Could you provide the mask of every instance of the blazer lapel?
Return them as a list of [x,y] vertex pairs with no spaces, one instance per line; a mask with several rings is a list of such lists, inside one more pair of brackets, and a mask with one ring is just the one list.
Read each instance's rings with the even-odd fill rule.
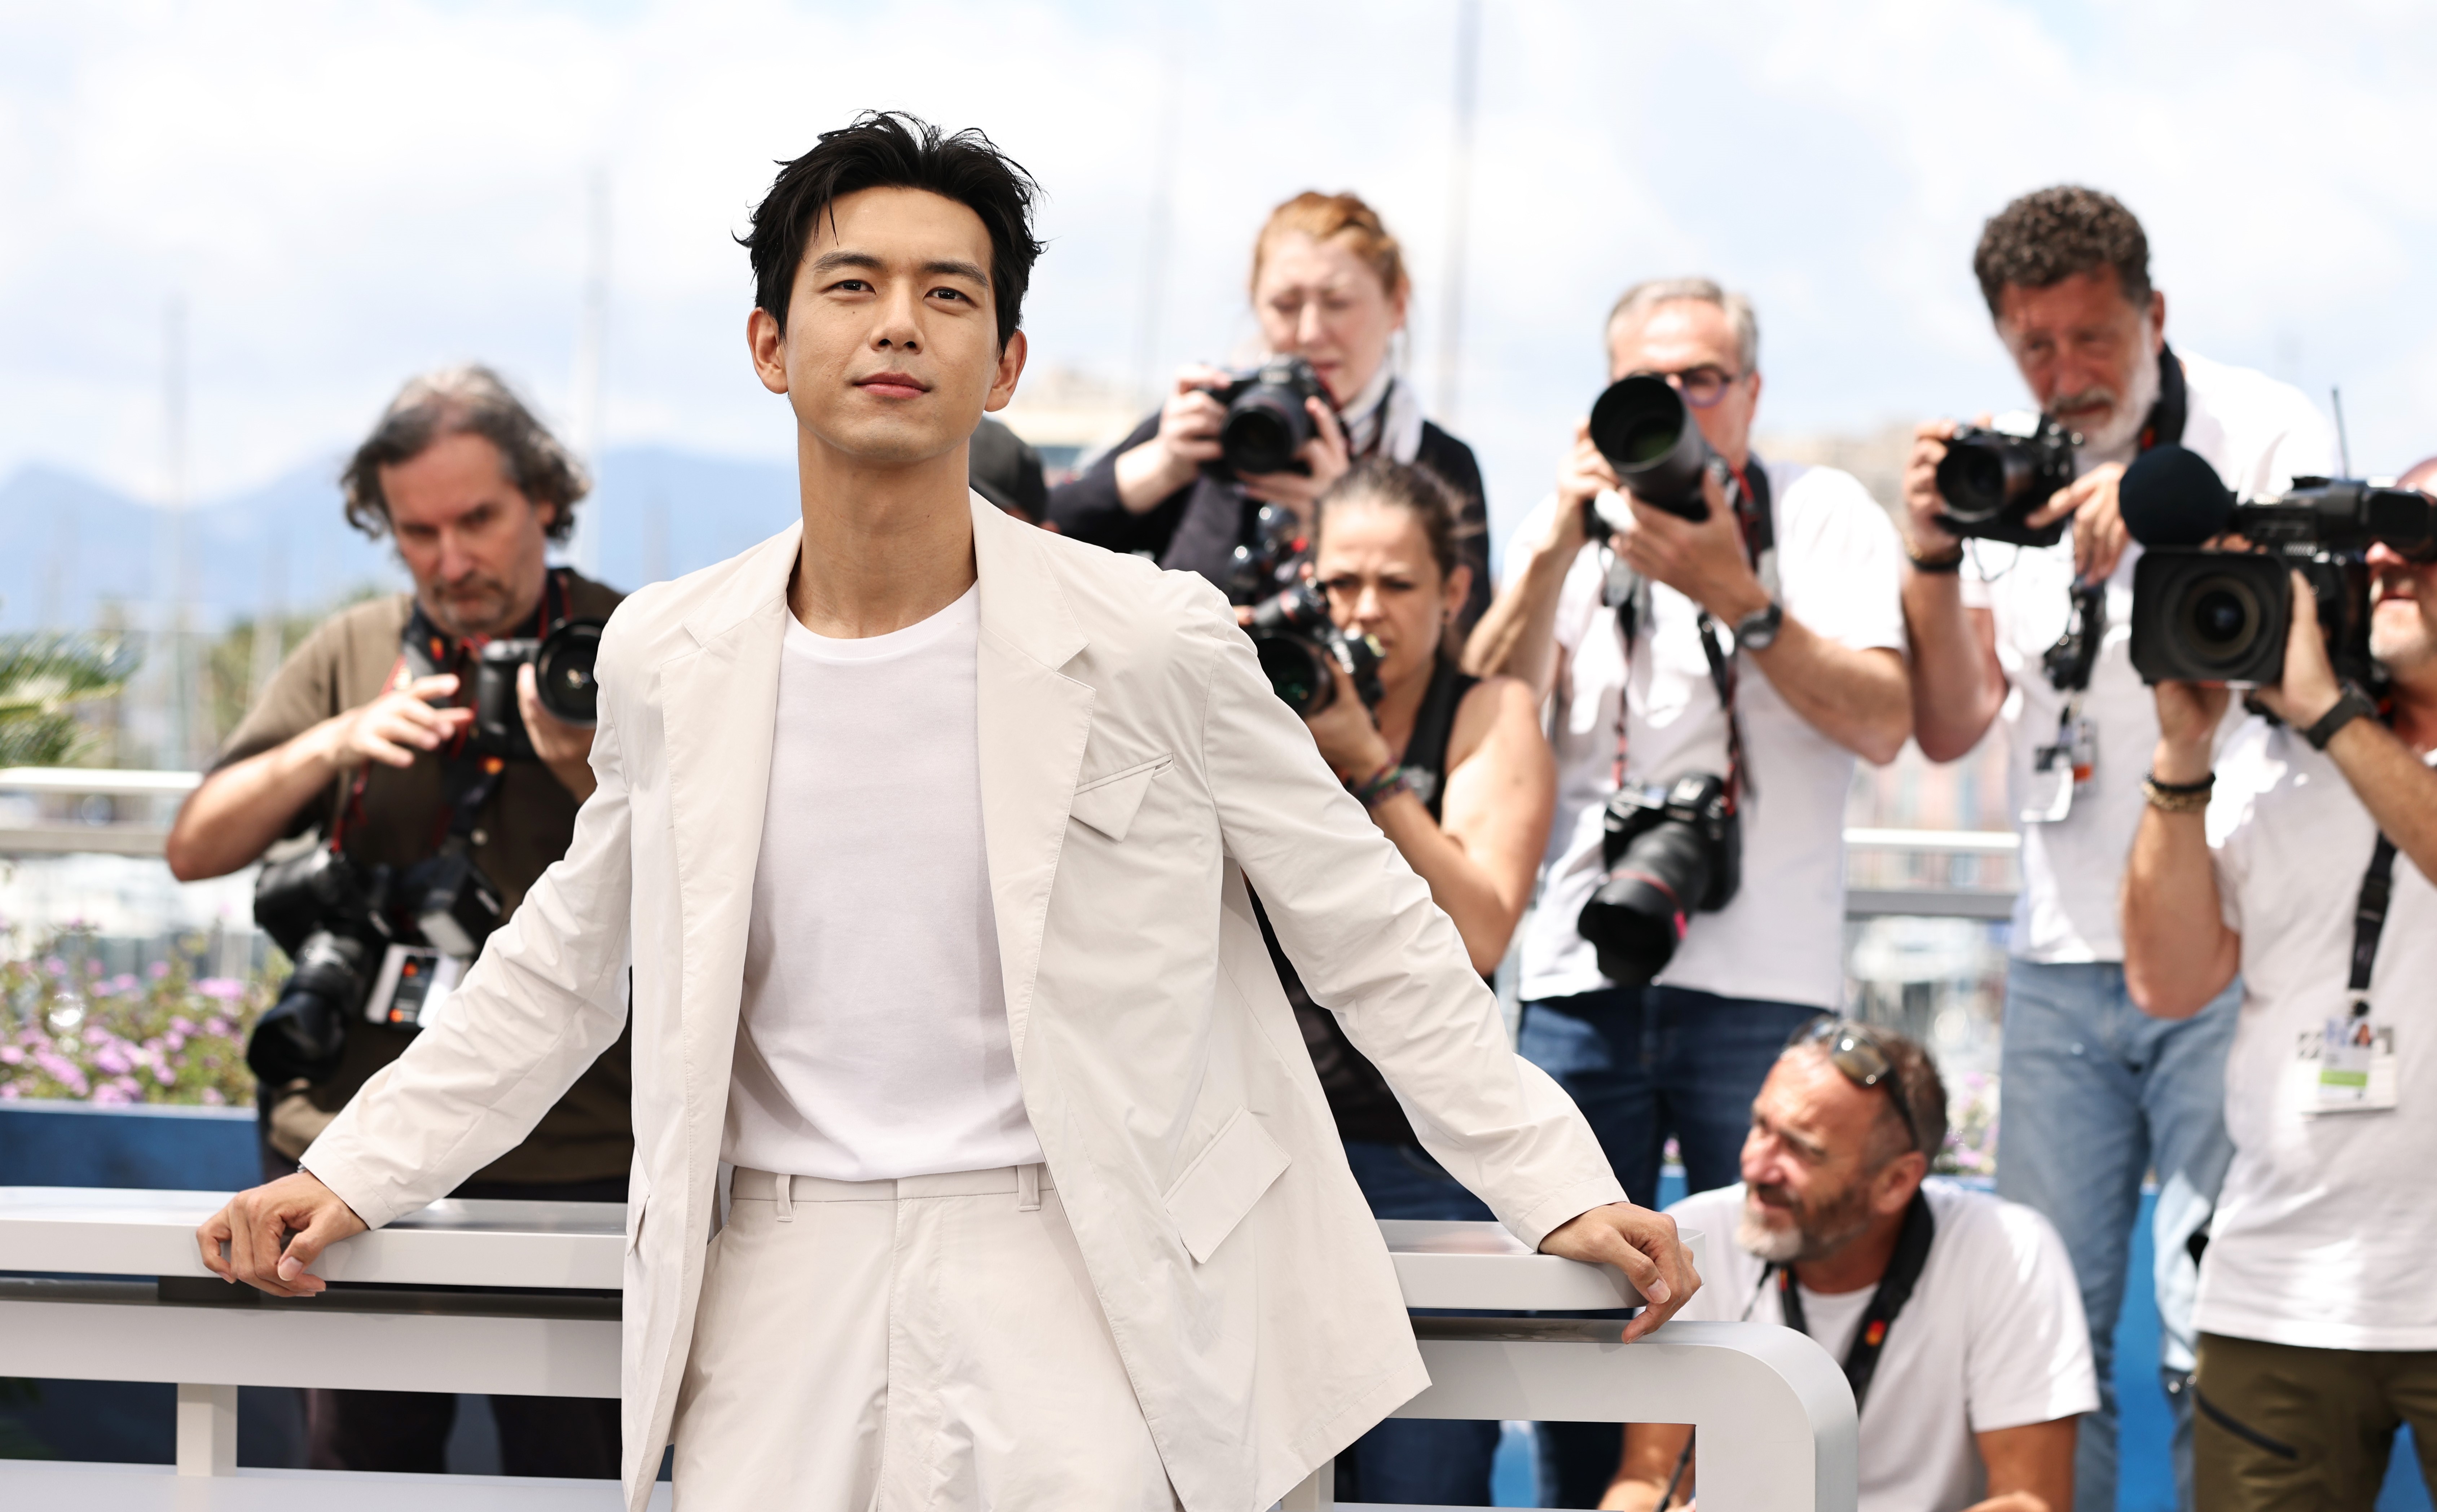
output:
[[977,659],[977,728],[985,843],[1012,1045],[1020,1066],[1050,896],[1094,712],[1095,690],[1059,671],[1088,643],[1033,531],[974,494],[973,502],[981,624]]
[[736,592],[685,621],[698,646],[659,665],[683,951],[680,1005],[690,1144],[704,1118],[715,1148],[730,1072],[756,868],[763,825],[786,609],[785,591],[797,557],[801,522],[769,541],[745,570]]

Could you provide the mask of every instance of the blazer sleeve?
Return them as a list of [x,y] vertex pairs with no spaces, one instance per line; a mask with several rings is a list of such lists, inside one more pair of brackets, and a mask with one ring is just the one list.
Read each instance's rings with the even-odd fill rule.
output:
[[305,1153],[301,1162],[375,1229],[430,1204],[518,1144],[587,1068],[619,1039],[627,1016],[631,873],[628,799],[611,697],[604,695],[590,756],[598,788],[578,811],[570,847],[530,889],[513,918],[493,934],[435,1025],[421,1030],[400,1058],[375,1075]]
[[1401,854],[1328,769],[1306,728],[1270,689],[1250,644],[1217,594],[1204,592],[1195,602],[1213,646],[1201,752],[1227,851],[1261,899],[1278,939],[1315,1001],[1331,1004],[1350,1042],[1382,1072],[1426,1149],[1519,1238],[1535,1248],[1548,1232],[1591,1207],[1625,1199],[1589,1127],[1571,1100],[1545,1073],[1512,1052],[1494,998],[1473,968],[1458,931]]

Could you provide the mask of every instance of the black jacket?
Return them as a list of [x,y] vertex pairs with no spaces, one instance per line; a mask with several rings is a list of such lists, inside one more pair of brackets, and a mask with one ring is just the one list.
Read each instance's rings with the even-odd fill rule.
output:
[[[1233,483],[1202,475],[1140,515],[1128,512],[1119,499],[1114,475],[1117,457],[1156,435],[1160,416],[1154,413],[1078,478],[1049,490],[1048,520],[1066,535],[1119,552],[1148,553],[1165,568],[1195,571],[1225,589],[1234,548],[1251,541],[1251,528],[1259,505]],[[1473,585],[1458,622],[1458,634],[1466,633],[1492,599],[1484,495],[1480,470],[1470,447],[1425,420],[1416,461],[1447,483],[1460,500],[1459,554],[1473,569]]]

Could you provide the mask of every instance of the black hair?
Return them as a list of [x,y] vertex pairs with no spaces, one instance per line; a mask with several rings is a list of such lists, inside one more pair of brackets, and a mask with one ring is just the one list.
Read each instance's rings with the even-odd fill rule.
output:
[[2141,223],[2123,203],[2102,191],[2076,185],[2058,185],[2021,196],[1987,221],[1973,257],[1973,269],[1991,316],[1998,314],[2002,289],[2010,284],[2036,290],[2102,266],[2114,268],[2124,298],[2146,313],[2151,298],[2148,243]]
[[1036,181],[976,128],[950,134],[904,112],[866,112],[846,127],[823,132],[811,151],[782,164],[775,182],[753,212],[750,234],[736,239],[746,248],[755,281],[757,308],[768,311],[784,328],[796,276],[818,217],[845,196],[875,186],[922,189],[964,204],[980,218],[992,242],[991,286],[1001,349],[1019,327],[1022,301],[1043,244],[1033,237],[1031,216],[1041,191]]
[[444,437],[465,432],[483,436],[499,450],[503,478],[534,503],[555,506],[544,534],[552,540],[565,540],[573,528],[573,505],[589,491],[590,482],[582,466],[495,371],[471,364],[412,378],[388,406],[371,435],[353,453],[341,477],[347,520],[376,540],[390,528],[389,506],[380,481],[381,468],[409,463]]

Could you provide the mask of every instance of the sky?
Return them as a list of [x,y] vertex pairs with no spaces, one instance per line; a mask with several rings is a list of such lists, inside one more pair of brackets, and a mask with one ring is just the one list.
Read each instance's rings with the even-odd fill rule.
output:
[[[1417,287],[1406,369],[1435,402],[1448,282],[1458,1],[835,5],[732,0],[581,5],[307,0],[247,5],[0,2],[0,477],[41,462],[152,499],[172,487],[163,393],[167,310],[183,308],[189,378],[185,494],[220,498],[344,450],[410,372],[473,358],[496,363],[560,421],[570,420],[593,185],[605,185],[609,242],[601,441],[778,461],[793,453],[789,416],[750,377],[742,340],[750,285],[735,234],[780,160],[867,106],[984,128],[1041,180],[1046,251],[1026,312],[1034,363],[1134,384],[1189,360],[1244,356],[1254,328],[1243,292],[1252,237],[1271,205],[1307,186],[1366,195],[1406,244]],[[2437,8],[2364,1],[2017,5],[1990,0],[1751,0],[1710,6],[1482,0],[1458,397],[1440,417],[1481,452],[1496,519],[1510,523],[1538,494],[1603,377],[1597,332],[1615,293],[1641,276],[1704,272],[1752,293],[1762,321],[1762,432],[1846,432],[2021,402],[1968,268],[1980,223],[2016,193],[2067,180],[2111,189],[2145,220],[2175,343],[2343,397],[2357,471],[2392,472],[2437,448],[2437,154],[2414,62],[2437,56]]]

